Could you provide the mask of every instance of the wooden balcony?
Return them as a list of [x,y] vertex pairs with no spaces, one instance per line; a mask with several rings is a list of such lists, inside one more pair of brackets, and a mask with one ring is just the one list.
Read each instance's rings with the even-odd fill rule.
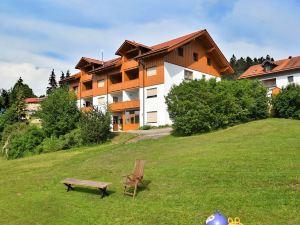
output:
[[120,83],[114,84],[109,85],[108,87],[108,91],[111,92],[123,90],[132,88],[136,88],[139,87],[140,82],[139,79],[133,79],[135,80],[131,80]]
[[112,103],[108,106],[110,106],[110,110],[114,112],[115,111],[122,111],[126,109],[140,108],[140,100],[130,100],[132,101],[128,101]]
[[81,98],[90,97],[94,96],[93,95],[93,91],[91,88],[90,90],[86,90],[81,92]]

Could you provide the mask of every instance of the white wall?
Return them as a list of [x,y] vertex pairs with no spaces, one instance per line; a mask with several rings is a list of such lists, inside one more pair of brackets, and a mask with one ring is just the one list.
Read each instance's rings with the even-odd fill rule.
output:
[[[286,87],[289,83],[288,80],[288,76],[293,76],[294,78],[294,83],[299,84],[300,86],[300,70],[296,70],[294,71],[290,71],[276,74],[272,74],[258,77],[255,79],[262,80],[260,81],[265,80],[272,79],[276,78],[276,86],[280,88]],[[268,93],[268,96],[270,96],[272,91],[272,88],[271,88]]]
[[[216,78],[218,81],[222,79],[209,74],[208,74],[193,70],[186,68],[173,64],[165,62],[164,65],[164,79],[165,83],[163,84],[146,87],[144,91],[145,97],[144,96],[145,102],[145,124],[147,124],[147,112],[153,111],[157,111],[157,123],[148,123],[151,125],[157,126],[162,125],[173,124],[170,118],[167,110],[167,106],[165,103],[165,97],[169,92],[173,85],[179,85],[184,79],[184,70],[188,70],[193,72],[193,79],[202,79],[204,74],[206,79]],[[144,105],[143,98],[143,88],[140,88],[140,111],[141,109],[140,116],[141,114],[140,122],[140,126],[143,126],[143,103]],[[148,89],[157,88],[157,98],[151,98],[147,99],[146,94]]]

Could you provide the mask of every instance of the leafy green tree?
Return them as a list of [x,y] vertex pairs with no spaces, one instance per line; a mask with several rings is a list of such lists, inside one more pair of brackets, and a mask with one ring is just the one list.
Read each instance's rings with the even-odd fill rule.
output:
[[49,137],[53,135],[58,137],[67,133],[75,128],[80,116],[80,113],[76,103],[76,97],[73,92],[69,92],[67,88],[63,87],[54,89],[47,98],[41,102],[41,107],[39,113],[38,111],[38,115],[42,120],[42,124],[46,134]]
[[230,81],[224,80],[218,82],[214,79],[207,81],[204,79],[197,81],[184,82],[177,86],[174,86],[166,97],[166,103],[168,107],[168,111],[173,123],[174,130],[180,134],[189,135],[196,133],[208,132],[214,130],[253,120],[264,118],[268,117],[268,99],[266,96],[266,90],[261,83],[257,81],[247,80]]
[[26,116],[25,111],[26,107],[24,94],[22,90],[19,90],[17,93],[16,99],[14,104],[11,106],[13,109],[18,119],[18,121],[22,121]]
[[56,80],[56,76],[54,70],[55,69],[53,69],[50,75],[49,80],[49,86],[47,88],[47,92],[46,90],[47,95],[51,94],[51,92],[53,92],[58,86]]
[[107,109],[105,112],[97,108],[93,108],[93,110],[83,113],[80,122],[80,127],[82,139],[84,144],[101,143],[105,142],[109,137],[110,133],[111,117],[111,115]]
[[8,93],[5,89],[1,89],[0,92],[0,112],[3,111],[9,107],[9,91]]
[[287,88],[283,88],[281,92],[277,95],[273,97],[272,102],[273,108],[275,115],[275,116],[283,118],[289,118],[300,119],[300,85],[293,84],[291,84],[286,87]]

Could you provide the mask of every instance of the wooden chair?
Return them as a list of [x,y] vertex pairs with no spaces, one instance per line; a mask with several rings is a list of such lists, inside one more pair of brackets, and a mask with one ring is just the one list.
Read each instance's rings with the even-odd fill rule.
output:
[[[133,173],[128,175],[122,176],[125,178],[123,183],[124,187],[124,194],[133,196],[133,198],[136,196],[136,192],[139,185],[141,185],[143,181],[144,171],[145,160],[136,160],[135,163],[135,165]],[[133,192],[128,191],[131,190],[132,190],[133,188]]]

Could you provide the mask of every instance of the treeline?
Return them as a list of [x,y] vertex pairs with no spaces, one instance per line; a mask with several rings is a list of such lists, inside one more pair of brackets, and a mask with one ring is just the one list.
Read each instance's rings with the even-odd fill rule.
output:
[[232,79],[236,79],[243,73],[251,66],[259,64],[262,64],[265,60],[269,60],[274,61],[274,57],[273,59],[270,55],[268,55],[265,57],[256,58],[255,56],[252,60],[252,58],[248,56],[246,58],[242,57],[241,56],[238,60],[235,55],[232,55],[231,59],[230,60],[230,64],[234,70],[236,72],[227,78]]

